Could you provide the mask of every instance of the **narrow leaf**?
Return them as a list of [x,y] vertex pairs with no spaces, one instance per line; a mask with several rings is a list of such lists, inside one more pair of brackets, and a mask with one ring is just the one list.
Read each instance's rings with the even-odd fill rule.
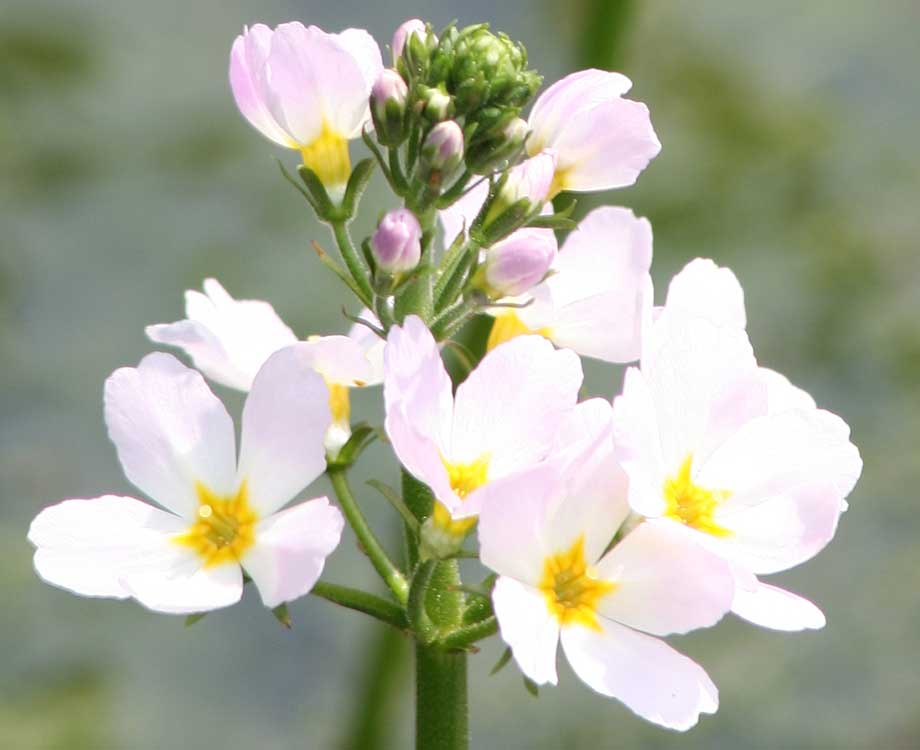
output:
[[490,671],[489,676],[494,676],[509,663],[512,657],[512,651],[510,647],[506,647],[499,659]]
[[417,538],[419,533],[419,522],[395,489],[378,480],[371,479],[367,481],[367,484],[379,492],[393,507],[400,514],[407,526]]

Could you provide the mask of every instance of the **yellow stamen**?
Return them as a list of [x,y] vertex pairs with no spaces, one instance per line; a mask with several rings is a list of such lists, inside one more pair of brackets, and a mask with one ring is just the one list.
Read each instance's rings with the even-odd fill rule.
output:
[[350,422],[350,404],[349,387],[334,383],[327,383],[329,392],[329,403],[332,416],[332,422],[339,425],[348,426]]
[[551,335],[551,329],[547,327],[535,330],[528,327],[518,315],[511,309],[496,316],[487,342],[487,352],[502,344],[520,335],[540,335],[549,339]]
[[584,555],[584,536],[582,533],[569,550],[546,558],[542,577],[539,586],[545,597],[549,610],[563,626],[578,624],[594,630],[600,630],[596,610],[600,599],[616,590],[617,586],[615,582],[599,579],[594,569],[586,563]]
[[[448,474],[448,479],[451,487],[461,500],[488,481],[488,472],[490,457],[489,453],[484,453],[470,463],[452,463],[442,457],[442,461]],[[433,508],[432,521],[435,527],[454,537],[465,537],[476,523],[476,517],[454,520],[451,516],[449,511],[441,502],[436,501]]]
[[563,170],[557,169],[554,174],[546,200],[550,201],[562,192],[568,189],[569,175],[569,170]]
[[688,455],[675,477],[667,479],[664,484],[664,496],[667,504],[665,515],[699,531],[720,537],[730,536],[732,532],[715,522],[715,513],[719,505],[732,496],[728,490],[711,490],[696,485],[691,478],[692,455]]
[[347,140],[337,133],[331,130],[325,122],[320,135],[308,145],[301,148],[304,164],[316,173],[322,183],[328,187],[337,187],[344,186],[350,176],[351,170],[350,159]]
[[203,558],[205,567],[212,567],[229,562],[238,562],[242,556],[255,542],[255,526],[258,520],[258,513],[249,505],[247,485],[244,480],[235,495],[223,497],[216,495],[200,482],[195,484],[199,502],[198,519],[187,531],[173,539],[175,543],[192,548]]

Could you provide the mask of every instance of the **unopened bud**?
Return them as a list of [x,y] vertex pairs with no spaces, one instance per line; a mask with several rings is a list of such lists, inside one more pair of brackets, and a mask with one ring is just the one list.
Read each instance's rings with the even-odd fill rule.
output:
[[420,87],[420,98],[422,107],[422,111],[425,117],[432,122],[439,122],[446,119],[452,114],[453,104],[451,96],[439,88]]
[[392,69],[384,69],[376,81],[371,92],[371,114],[379,142],[386,146],[398,146],[406,137],[406,120],[408,89],[407,85],[398,72]]
[[391,45],[394,58],[394,64],[402,55],[410,35],[417,34],[422,41],[426,38],[427,32],[425,23],[419,19],[415,18],[406,21],[398,27],[393,36]]
[[421,253],[421,227],[415,215],[409,209],[402,208],[389,211],[380,222],[371,239],[371,245],[375,259],[379,268],[389,274],[397,274],[412,270],[418,265]]
[[521,227],[534,215],[542,209],[548,198],[555,171],[555,155],[548,150],[536,156],[526,160],[509,171],[496,194],[492,197],[486,210],[482,228],[486,233],[485,238],[490,244],[505,238],[512,232]]
[[455,173],[463,160],[464,150],[464,140],[462,131],[459,125],[453,120],[448,120],[435,125],[425,139],[421,149],[421,156],[419,166],[422,178],[433,188],[438,188]]
[[494,133],[488,133],[484,138],[475,139],[468,149],[466,158],[468,167],[476,174],[488,174],[519,154],[527,137],[529,129],[527,122],[519,117],[513,117],[496,129]]
[[556,256],[558,248],[554,232],[549,229],[525,228],[516,231],[487,250],[485,261],[477,280],[479,285],[485,287],[485,291],[494,298],[511,297],[523,294],[542,281]]

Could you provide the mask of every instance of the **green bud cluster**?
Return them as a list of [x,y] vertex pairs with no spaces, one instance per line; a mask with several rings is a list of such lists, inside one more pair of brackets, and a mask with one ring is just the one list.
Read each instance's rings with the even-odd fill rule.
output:
[[437,35],[429,26],[426,34],[410,34],[395,67],[405,79],[410,89],[410,108],[428,128],[449,118],[456,120],[463,129],[465,144],[465,164],[470,173],[487,174],[513,160],[521,151],[526,135],[526,124],[520,119],[521,111],[534,97],[543,79],[536,71],[527,69],[527,54],[523,45],[504,34],[491,32],[487,23],[460,28],[452,24]]

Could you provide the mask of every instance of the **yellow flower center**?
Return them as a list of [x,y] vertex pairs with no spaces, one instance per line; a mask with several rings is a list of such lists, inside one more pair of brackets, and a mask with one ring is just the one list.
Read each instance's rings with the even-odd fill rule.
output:
[[331,130],[325,122],[320,135],[309,144],[301,149],[304,164],[314,172],[326,187],[340,187],[345,185],[351,173],[351,166],[347,140],[337,133]]
[[549,611],[553,614],[562,626],[578,624],[594,630],[600,630],[596,612],[597,605],[601,598],[615,591],[618,585],[614,582],[599,579],[592,567],[586,564],[584,553],[584,535],[580,535],[569,550],[545,558],[543,574],[539,586],[545,597]]
[[[442,457],[442,462],[448,474],[448,479],[451,487],[461,500],[488,481],[488,472],[490,457],[489,453],[484,453],[473,461],[466,463],[456,463],[450,462]],[[475,524],[477,520],[475,516],[456,520],[452,518],[448,509],[441,502],[436,501],[433,508],[432,521],[433,525],[452,537],[465,537]]]
[[184,533],[172,539],[175,543],[192,548],[203,558],[205,567],[212,567],[229,562],[238,562],[255,541],[255,526],[258,521],[258,513],[249,505],[247,485],[244,480],[235,495],[223,497],[216,495],[201,483],[196,483],[199,506],[195,523]]
[[694,483],[691,477],[692,455],[688,455],[675,477],[666,479],[664,486],[664,496],[667,504],[665,515],[699,531],[720,537],[730,536],[732,532],[718,524],[715,520],[717,507],[731,496],[730,491],[717,489],[713,490],[704,488]]
[[329,392],[329,403],[332,416],[332,422],[339,425],[348,426],[350,422],[350,399],[348,386],[332,383],[327,383]]
[[496,347],[521,335],[541,335],[548,339],[551,339],[551,329],[547,327],[535,330],[528,327],[523,321],[512,309],[496,316],[487,342],[487,351],[490,351]]
[[556,169],[554,174],[546,200],[550,201],[562,192],[568,189],[569,175],[570,170],[564,170]]

